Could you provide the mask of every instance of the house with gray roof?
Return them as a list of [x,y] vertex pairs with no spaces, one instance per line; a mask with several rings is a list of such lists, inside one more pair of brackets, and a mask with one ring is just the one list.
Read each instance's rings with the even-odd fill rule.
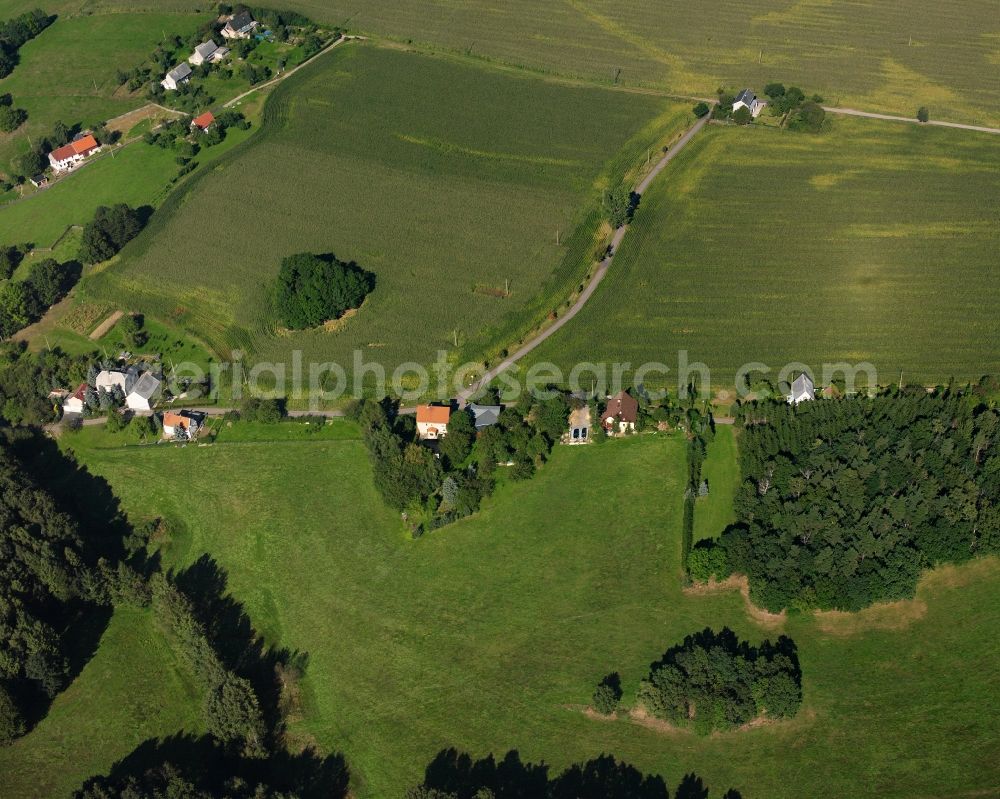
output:
[[224,38],[231,39],[248,39],[258,24],[249,12],[244,10],[232,16],[221,30],[221,34]]
[[160,395],[161,381],[151,372],[147,371],[138,378],[125,399],[126,406],[133,411],[146,411],[151,410],[153,405]]
[[796,405],[804,401],[810,401],[815,399],[815,388],[814,383],[808,374],[802,372],[793,382],[791,386],[791,391],[787,398],[788,403]]
[[168,72],[161,84],[163,88],[169,91],[176,91],[179,86],[189,81],[192,73],[191,67],[187,63],[183,63]]
[[467,407],[473,418],[475,428],[477,431],[496,424],[503,409],[502,406],[487,406],[470,403]]
[[206,63],[214,63],[219,61],[229,53],[229,48],[216,45],[214,41],[209,40],[197,46],[188,60],[189,63],[196,66]]
[[746,88],[738,94],[733,104],[732,109],[733,113],[743,107],[748,108],[752,117],[756,117],[760,112],[764,105],[750,88]]

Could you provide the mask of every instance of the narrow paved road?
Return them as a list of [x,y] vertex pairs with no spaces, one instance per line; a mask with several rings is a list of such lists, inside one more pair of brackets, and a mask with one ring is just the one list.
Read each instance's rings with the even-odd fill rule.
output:
[[882,120],[906,122],[914,124],[936,126],[996,134],[1000,134],[1000,128],[986,127],[967,124],[933,120],[923,123],[914,118],[863,111],[846,108],[824,107],[825,112]]
[[[508,369],[558,331],[579,313],[594,293],[612,264],[619,247],[628,229],[627,225],[616,230],[611,241],[609,254],[600,263],[591,280],[577,299],[575,303],[549,326],[543,330],[496,366],[490,369],[473,385],[459,392],[457,399],[460,406],[464,406],[470,397],[482,387],[488,386],[497,376]],[[711,114],[703,117],[678,140],[634,189],[635,193],[641,196],[669,163],[708,122]]]

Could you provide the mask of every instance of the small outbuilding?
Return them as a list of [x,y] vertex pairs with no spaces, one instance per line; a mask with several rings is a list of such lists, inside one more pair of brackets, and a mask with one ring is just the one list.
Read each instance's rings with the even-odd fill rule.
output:
[[787,398],[788,403],[795,405],[805,401],[810,401],[815,399],[815,389],[814,382],[808,374],[802,373],[795,379],[791,385],[791,390]]
[[188,411],[172,412],[167,411],[162,417],[163,427],[163,438],[173,440],[190,440],[196,438],[204,418],[203,414]]
[[502,413],[503,407],[498,405],[490,406],[478,405],[474,403],[470,403],[467,407],[473,418],[475,429],[478,431],[487,427],[497,424],[501,411]]
[[566,439],[566,443],[571,444],[580,444],[589,442],[590,438],[591,418],[590,409],[588,405],[584,404],[583,405],[570,411],[568,422],[569,422],[569,431]]
[[623,390],[609,400],[602,418],[602,423],[606,431],[613,432],[616,428],[621,431],[634,430],[638,416],[638,401],[627,392]]
[[431,405],[418,405],[416,411],[416,423],[419,437],[424,440],[436,440],[444,437],[447,433],[447,426],[451,413],[450,406]]

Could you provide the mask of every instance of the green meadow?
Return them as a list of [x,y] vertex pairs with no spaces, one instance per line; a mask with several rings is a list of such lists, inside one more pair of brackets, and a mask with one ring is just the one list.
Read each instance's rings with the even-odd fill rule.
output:
[[741,477],[738,461],[737,438],[736,429],[733,425],[717,424],[713,440],[709,443],[702,469],[702,480],[707,483],[708,496],[697,497],[694,520],[693,541],[718,537],[728,526],[736,521],[733,505],[735,494],[741,483]]
[[[760,87],[775,79],[821,93],[832,104],[912,116],[920,105],[929,106],[934,117],[956,121],[1000,125],[1000,86],[994,76],[1000,59],[1000,23],[992,0],[964,0],[960,5],[923,0],[904,3],[835,3],[824,0],[711,0],[695,4],[664,3],[653,0],[614,3],[609,0],[569,0],[556,4],[525,0],[508,0],[488,5],[437,0],[286,0],[280,5],[306,13],[315,20],[361,32],[467,53],[497,62],[537,71],[634,86],[647,85],[696,96],[710,96],[719,85]],[[132,0],[95,0],[86,4],[95,11],[164,9],[191,11],[203,7],[197,0],[167,0],[155,3]],[[59,4],[73,10],[79,0],[65,0]]]
[[[246,144],[174,193],[116,262],[80,287],[87,297],[128,306],[182,325],[224,355],[237,348],[264,359],[288,361],[291,351],[301,349],[304,361],[351,363],[354,349],[391,367],[406,361],[434,362],[438,351],[482,353],[497,341],[501,346],[564,299],[582,277],[595,243],[600,189],[645,164],[650,149],[673,139],[690,121],[690,107],[647,94],[630,94],[508,74],[458,60],[352,43],[322,57],[277,87],[266,102],[261,130]],[[283,257],[302,251],[331,252],[376,274],[376,287],[357,314],[330,329],[283,333],[271,305],[274,280]]]
[[[990,794],[1000,786],[994,743],[1000,729],[993,707],[1000,626],[996,559],[933,572],[922,581],[916,599],[851,615],[795,616],[776,621],[749,614],[738,592],[688,593],[681,588],[680,544],[685,441],[678,436],[639,436],[595,447],[561,448],[531,482],[505,484],[476,516],[412,542],[375,494],[364,446],[355,440],[250,440],[240,436],[205,447],[111,446],[95,429],[61,439],[93,473],[108,480],[134,522],[163,517],[173,532],[165,544],[165,563],[180,567],[209,552],[229,574],[229,588],[269,642],[308,653],[301,712],[291,729],[293,740],[346,754],[357,797],[399,797],[441,748],[453,746],[477,756],[517,749],[525,761],[549,763],[553,770],[607,752],[676,783],[689,771],[701,775],[716,797],[730,786],[758,799],[868,795],[896,797]],[[596,682],[609,672],[620,671],[628,703],[649,666],[667,647],[706,625],[727,626],[752,641],[787,633],[797,642],[804,675],[804,708],[793,721],[704,738],[649,729],[630,720],[596,721],[582,714]],[[191,703],[182,691],[153,709],[122,702],[114,686],[101,684],[99,665],[112,657],[130,672],[151,657],[138,634],[135,647],[110,636],[70,690],[89,694],[88,725],[119,729],[119,735],[90,739],[83,763],[67,757],[59,776],[62,786],[109,765],[144,734],[165,734],[166,721],[191,728]],[[20,787],[11,796],[50,796],[47,786],[31,782],[57,736],[69,755],[82,745],[80,716],[54,713],[0,760]],[[726,457],[728,447],[717,447],[708,460]]]
[[772,128],[708,126],[646,192],[611,270],[589,303],[568,327],[531,354],[532,361],[554,361],[566,370],[581,361],[664,362],[671,368],[666,384],[677,387],[679,352],[710,367],[713,386],[730,390],[740,366],[759,361],[772,370],[753,374],[776,382],[784,365],[801,361],[820,373],[823,363],[873,363],[879,383],[906,382],[935,384],[953,377],[963,382],[1000,371],[997,306],[1000,274],[995,267],[1000,235],[996,136],[838,117],[821,135],[797,134]]

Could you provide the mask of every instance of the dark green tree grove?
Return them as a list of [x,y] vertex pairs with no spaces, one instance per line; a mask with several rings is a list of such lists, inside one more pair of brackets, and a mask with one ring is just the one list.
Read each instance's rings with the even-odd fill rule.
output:
[[300,253],[284,259],[279,272],[276,294],[276,303],[279,316],[283,324],[292,329],[304,329],[320,325],[327,321],[337,319],[347,310],[359,307],[368,293],[374,288],[374,276],[352,263],[342,262],[332,255],[316,255],[308,253]]

